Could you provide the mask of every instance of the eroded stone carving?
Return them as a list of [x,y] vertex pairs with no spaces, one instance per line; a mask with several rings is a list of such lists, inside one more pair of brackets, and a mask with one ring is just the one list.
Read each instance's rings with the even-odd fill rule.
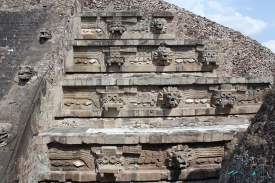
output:
[[166,66],[171,64],[173,60],[173,53],[170,48],[167,48],[165,44],[161,44],[158,49],[158,50],[154,52],[154,59],[157,63],[158,64],[162,66]]
[[[146,87],[146,88],[142,85],[143,83],[147,84],[148,82],[145,78],[139,81],[140,85],[136,86],[123,86],[124,82],[123,79],[114,80],[111,82],[116,82],[122,86],[98,86],[84,87],[80,89],[70,88],[64,87],[63,111],[67,114],[85,114],[86,117],[92,116],[119,117],[164,116],[168,115],[175,116],[190,115],[190,112],[182,113],[182,111],[192,109],[200,110],[200,114],[216,115],[216,107],[223,108],[220,112],[226,114],[237,114],[238,110],[237,106],[242,108],[243,113],[249,113],[251,110],[251,106],[255,111],[261,102],[261,94],[268,85],[262,84],[244,84],[240,85],[226,84],[220,85],[214,84],[210,85],[202,84],[197,85],[193,84],[175,87],[169,86],[161,88],[156,86]],[[170,108],[174,108],[171,113],[166,112]],[[237,109],[231,110],[227,110],[228,107]],[[110,112],[106,112],[110,109],[115,109]],[[180,80],[182,78],[173,78],[176,80]],[[80,79],[74,82],[82,82]],[[98,82],[97,78],[94,82]],[[127,82],[130,80],[124,80]],[[118,113],[112,113],[116,111]]]
[[122,107],[123,109],[123,100],[122,98],[117,95],[119,94],[108,94],[104,97],[103,97],[102,101],[103,105],[102,103],[104,109],[105,109],[107,112],[109,108],[115,108],[119,111]]
[[35,74],[34,68],[32,66],[26,65],[24,66],[20,66],[18,71],[18,75],[19,79],[24,80],[28,80],[32,78]]
[[181,98],[180,91],[175,87],[166,87],[168,88],[163,88],[163,91],[159,92],[159,99],[162,103],[162,104],[166,106],[166,107],[173,108],[177,107],[180,102]]
[[113,22],[108,25],[108,31],[113,34],[121,34],[126,31],[125,25],[124,27],[122,24],[123,23],[119,21],[115,21]]
[[218,53],[214,50],[205,50],[203,53],[203,62],[205,65],[209,65],[209,63],[213,63],[215,65],[219,65],[219,58]]
[[169,47],[162,42],[161,45],[147,46],[140,46],[142,45],[134,46],[105,46],[107,47],[100,46],[96,46],[92,49],[88,49],[88,47],[84,47],[74,46],[74,53],[73,58],[70,63],[66,64],[67,71],[70,72],[139,72],[186,72],[211,71],[214,69],[214,65],[212,64],[205,66],[201,64],[201,59],[199,56],[200,51],[197,51],[195,46],[187,46],[189,47],[173,45]]
[[224,106],[228,106],[233,108],[236,107],[237,103],[237,91],[231,86],[233,85],[227,84],[223,84],[222,86],[221,84],[220,90],[213,91],[212,102],[215,106],[223,108]]
[[166,33],[167,29],[167,21],[163,18],[156,18],[152,20],[151,24],[151,28],[152,32],[158,34],[162,34]]
[[102,103],[102,106],[104,110],[108,111],[110,107],[111,108],[115,108],[118,112],[122,107],[123,109],[124,104],[123,99],[121,96],[122,93],[123,95],[123,92],[119,91],[119,87],[115,86],[114,87],[108,86],[110,87],[106,87],[106,92],[105,90],[102,94],[102,100],[101,98]]
[[0,147],[2,147],[6,145],[7,145],[9,136],[9,133],[11,129],[12,125],[8,123],[0,123]]
[[53,170],[58,171],[62,170],[63,171],[69,171],[84,170],[82,171],[92,170],[95,168],[93,160],[94,160],[94,158],[91,154],[89,150],[82,150],[76,151],[72,150],[70,151],[66,151],[54,148],[53,148],[49,150],[49,158],[51,162],[52,168]]
[[120,51],[120,47],[111,47],[110,50],[109,56],[107,56],[106,61],[109,66],[110,66],[114,63],[115,63],[119,66],[122,66],[124,64],[125,60],[124,61],[124,56],[122,56]]
[[52,36],[51,31],[49,29],[43,28],[41,29],[40,30],[40,36],[39,34],[40,39],[50,39]]
[[191,164],[190,161],[192,161],[194,157],[192,157],[193,152],[192,149],[188,149],[190,148],[186,145],[185,146],[179,145],[180,146],[175,146],[168,150],[168,154],[169,160],[168,158],[169,163],[168,165],[173,168],[178,169],[182,169],[186,168]]
[[90,171],[92,170],[104,177],[104,174],[113,174],[116,178],[120,171],[154,170],[173,169],[180,169],[195,168],[211,166],[215,164],[220,164],[224,153],[224,147],[219,147],[191,148],[187,145],[180,144],[175,146],[167,145],[160,146],[154,145],[145,145],[143,146],[138,145],[136,146],[131,145],[105,146],[91,146],[91,150],[85,149],[74,148],[70,150],[64,147],[58,148],[51,148],[49,151],[49,155],[52,167],[52,170],[67,171],[69,170],[74,171]]
[[164,35],[159,35],[159,37],[154,37],[154,34],[163,34],[167,33],[168,26],[168,22],[174,18],[173,13],[169,12],[159,12],[155,13],[151,16],[143,16],[141,12],[119,11],[121,12],[106,12],[102,13],[97,12],[89,13],[83,13],[81,16],[81,24],[77,24],[81,27],[80,35],[75,35],[79,39],[105,39],[114,38],[127,39],[131,38],[142,39],[146,38],[155,39],[175,39],[176,35],[174,30],[170,31],[169,34]]
[[85,89],[84,92],[68,93],[65,91],[63,103],[65,107],[70,107],[76,109],[94,108],[100,108],[100,98],[97,94],[95,90],[88,90],[93,92],[85,92]]

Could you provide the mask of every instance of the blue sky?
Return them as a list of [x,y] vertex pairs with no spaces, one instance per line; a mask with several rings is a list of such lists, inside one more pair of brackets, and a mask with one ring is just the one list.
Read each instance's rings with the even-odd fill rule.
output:
[[196,14],[200,15],[218,23],[231,28],[235,30],[239,31],[271,49],[275,54],[275,0],[212,0],[164,0],[173,4],[186,9]]

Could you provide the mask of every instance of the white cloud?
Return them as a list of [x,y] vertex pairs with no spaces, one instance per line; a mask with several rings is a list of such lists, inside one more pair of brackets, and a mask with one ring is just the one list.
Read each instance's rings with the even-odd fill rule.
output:
[[252,18],[247,16],[243,16],[243,15],[236,11],[231,7],[222,7],[221,4],[215,1],[210,1],[207,3],[209,7],[218,11],[218,13],[205,15],[207,16],[206,17],[221,24],[231,28],[239,31],[248,36],[258,33],[265,29],[267,27],[267,23],[261,20]]
[[207,17],[209,19],[223,25],[231,28],[235,30],[239,31],[248,36],[250,36],[259,33],[267,27],[268,25],[267,23],[263,21],[258,19],[254,19],[248,16],[245,16],[235,10],[230,6],[223,6],[222,4],[215,0],[179,0],[166,0],[168,1],[186,9],[196,14]]
[[275,53],[275,40],[271,40],[263,43],[261,44],[265,46],[268,48],[274,53]]
[[244,16],[237,12],[233,12],[235,13],[229,15],[223,14],[211,14],[207,16],[210,19],[217,22],[218,23],[231,28],[238,31],[242,32],[244,34],[249,36],[254,34],[259,33],[267,27],[267,23],[266,23],[263,21],[246,16]]

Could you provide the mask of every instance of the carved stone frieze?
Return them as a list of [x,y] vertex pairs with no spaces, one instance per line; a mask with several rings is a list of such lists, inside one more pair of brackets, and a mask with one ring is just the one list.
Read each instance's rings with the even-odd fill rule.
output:
[[[256,109],[261,103],[261,94],[269,86],[258,84],[226,84],[218,85],[214,84],[210,85],[194,85],[186,85],[174,87],[168,86],[159,87],[157,86],[110,86],[106,87],[102,86],[94,87],[83,87],[80,89],[64,87],[64,94],[62,111],[67,114],[74,114],[78,113],[87,117],[91,115],[100,116],[112,117],[155,116],[172,116],[193,115],[197,114],[190,111],[194,109],[197,113],[211,115],[216,115],[215,108],[221,108],[220,112],[224,114],[238,114],[239,109],[242,109],[242,113],[250,113],[249,111]],[[235,110],[226,110],[230,108]]]
[[[166,39],[175,39],[175,31],[170,30],[168,35],[166,32],[173,18],[173,14],[170,12],[163,12],[155,13],[155,15],[149,16],[144,16],[139,12],[121,11],[123,12],[109,12],[101,13],[97,12],[91,13],[80,13],[74,20],[76,26],[80,26],[80,29],[76,28],[74,30],[80,30],[80,32],[75,32],[75,38],[80,39],[114,39],[118,38],[123,39],[127,39],[131,38],[138,39],[157,39],[154,35],[159,33],[161,38]],[[164,36],[160,35],[165,34]]]
[[164,43],[159,44],[161,45],[147,46],[123,46],[103,47],[97,46],[92,48],[86,47],[79,47],[77,46],[73,48],[73,57],[68,60],[66,66],[66,71],[69,72],[182,72],[189,71],[187,72],[204,71],[212,71],[214,67],[213,64],[209,65],[202,65],[199,60],[200,51],[196,51],[196,46],[174,46],[176,45],[169,46]]
[[7,145],[8,141],[8,140],[10,136],[9,132],[10,132],[12,125],[8,123],[0,123],[0,147],[2,147],[6,145]]
[[59,149],[53,148],[49,150],[49,158],[51,163],[52,169],[52,170],[59,171],[81,171],[93,170],[95,167],[93,162],[94,158],[95,157],[91,156],[90,151],[86,150],[82,150],[76,151],[72,150],[70,151],[63,151]]
[[151,170],[161,170],[168,169],[175,170],[193,168],[206,168],[216,164],[220,164],[223,156],[224,156],[224,147],[220,146],[216,147],[196,147],[190,147],[187,145],[180,144],[175,146],[167,145],[160,146],[154,145],[147,146],[147,144],[134,146],[132,145],[106,146],[96,146],[94,145],[90,146],[90,150],[88,150],[89,146],[83,146],[82,148],[65,146],[63,147],[54,147],[49,149],[49,156],[52,170],[59,171],[93,171],[104,177],[104,174],[112,174],[116,177],[118,177],[120,172],[130,171]]

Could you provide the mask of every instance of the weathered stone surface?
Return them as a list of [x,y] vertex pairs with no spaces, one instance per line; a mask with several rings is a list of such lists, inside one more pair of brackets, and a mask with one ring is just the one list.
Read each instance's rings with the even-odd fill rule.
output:
[[[38,70],[37,77],[44,76],[47,83],[47,89],[32,96],[42,96],[22,103],[18,109],[37,100],[35,110],[23,111],[29,116],[24,118],[31,123],[23,139],[19,150],[18,171],[13,177],[18,177],[23,182],[91,182],[148,182],[167,182],[217,178],[221,165],[221,161],[229,144],[237,144],[236,137],[246,129],[252,114],[256,112],[261,104],[263,96],[273,82],[274,68],[274,54],[249,39],[231,30],[160,0],[142,1],[112,1],[108,0],[80,1],[69,0],[29,1],[20,4],[18,0],[8,3],[4,0],[0,8],[25,9],[40,8],[40,12],[49,13],[50,7],[55,6],[50,12],[59,12],[58,16],[52,14],[51,20],[45,25],[41,26],[51,30],[51,39],[48,31],[42,31],[49,40],[40,44],[35,40],[36,45],[31,48],[39,53],[30,52],[27,56],[39,55],[39,59],[31,62],[27,59],[23,64],[30,65]],[[4,132],[0,140],[12,137],[16,128],[12,128],[10,135]],[[12,91],[18,90],[18,94],[22,93],[19,87],[33,87],[27,85],[14,87]],[[42,47],[50,50],[38,52]],[[6,56],[7,48],[1,49]],[[4,148],[10,148],[9,142]],[[15,7],[16,3],[22,7]],[[6,152],[12,152],[12,148]],[[39,35],[37,30],[37,40]]]

